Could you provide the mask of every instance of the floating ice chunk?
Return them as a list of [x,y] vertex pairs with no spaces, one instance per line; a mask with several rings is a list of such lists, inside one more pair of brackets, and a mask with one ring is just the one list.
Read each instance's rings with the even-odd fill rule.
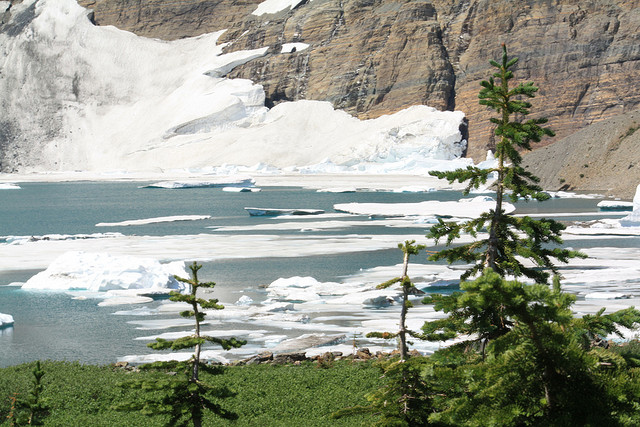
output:
[[406,186],[394,190],[393,192],[396,193],[412,193],[431,192],[436,191],[436,189],[432,187],[412,186]]
[[640,227],[640,185],[638,185],[633,201],[633,209],[632,213],[625,217],[620,220],[620,224],[624,227]]
[[[473,218],[477,217],[481,214],[495,208],[495,202],[491,197],[485,196],[477,196],[475,198],[444,202],[438,201],[427,201],[416,203],[395,203],[391,204],[379,203],[355,203],[337,204],[333,206],[335,210],[348,213],[378,217],[413,216],[431,216],[435,215],[444,216],[452,216],[468,218]],[[514,211],[515,207],[511,204],[507,203],[503,203],[503,208],[507,214]]]
[[260,192],[261,190],[260,188],[252,187],[224,187],[223,186],[222,191],[227,192]]
[[138,294],[167,293],[171,290],[185,290],[184,285],[173,278],[174,275],[185,276],[184,262],[174,262],[167,264],[161,264],[157,260],[145,258],[138,258],[130,256],[117,256],[106,253],[67,252],[58,257],[45,271],[39,273],[32,277],[23,285],[23,289],[69,290],[80,289],[97,292],[121,289],[132,289],[139,290]]
[[253,303],[253,299],[250,297],[246,295],[242,295],[235,304],[241,306],[248,306],[252,304]]
[[13,183],[0,183],[0,190],[7,190],[18,189],[22,188],[18,185]]
[[287,209],[269,208],[265,208],[245,207],[244,209],[252,216],[268,216],[291,215],[319,215],[324,213],[324,210],[314,209]]
[[181,181],[166,181],[153,183],[143,187],[146,188],[182,189],[187,188],[209,188],[228,187],[232,186],[239,187],[245,187],[253,185],[253,179],[246,177],[220,177],[222,178],[201,181],[197,180]]
[[351,293],[347,295],[327,301],[331,304],[343,304],[355,306],[359,305],[377,307],[385,307],[394,304],[395,301],[400,299],[402,292],[396,289],[388,288],[389,289],[373,290],[368,290],[360,292]]
[[108,238],[123,237],[123,233],[112,232],[107,233],[101,233],[83,234],[69,235],[53,234],[38,236],[5,236],[0,238],[10,245],[22,245],[28,243],[43,241],[54,241],[99,239]]
[[130,310],[123,310],[112,313],[115,315],[136,316],[150,316],[158,313],[157,309],[152,309],[146,306],[144,307],[137,308]]
[[597,299],[627,299],[631,297],[629,294],[620,293],[616,292],[592,292],[584,295],[585,300]]
[[150,224],[167,222],[188,221],[193,221],[207,219],[212,217],[208,215],[180,215],[178,216],[172,216],[151,218],[145,219],[133,220],[129,220],[120,222],[108,223],[98,223],[94,226],[99,227],[127,226],[136,225],[145,225]]
[[289,53],[298,52],[307,49],[309,46],[309,44],[303,43],[297,42],[299,43],[284,43],[282,46],[281,53]]
[[346,337],[345,335],[306,334],[305,334],[295,338],[285,340],[270,350],[275,353],[283,353],[297,351],[312,347],[319,347],[339,344],[345,341]]
[[276,302],[272,303],[269,303],[260,308],[255,311],[258,313],[266,313],[281,312],[294,310],[294,304],[285,302]]
[[318,189],[317,192],[322,193],[354,193],[358,190],[355,188],[321,188],[323,189]]
[[116,296],[111,296],[100,302],[97,306],[109,306],[122,305],[139,304],[152,302],[154,298],[137,295],[123,296],[125,295],[120,295]]
[[596,206],[602,210],[615,211],[620,211],[633,210],[633,202],[617,201],[612,201],[606,200],[604,201],[600,201]]
[[559,191],[555,192],[550,191],[546,192],[553,198],[568,198],[589,199],[593,199],[602,198],[602,195],[596,194],[579,194],[572,192]]
[[0,313],[0,328],[11,326],[14,324],[14,319],[11,315],[7,314]]

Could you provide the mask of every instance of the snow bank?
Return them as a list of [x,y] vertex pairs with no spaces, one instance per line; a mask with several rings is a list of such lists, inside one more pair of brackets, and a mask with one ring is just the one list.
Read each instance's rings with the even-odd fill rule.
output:
[[257,8],[251,13],[257,16],[261,16],[265,14],[273,14],[289,9],[293,9],[304,0],[266,0],[259,4]]
[[174,262],[167,264],[160,264],[157,260],[127,256],[119,256],[103,253],[67,252],[60,256],[44,271],[37,274],[29,279],[21,288],[26,289],[71,290],[79,289],[96,292],[101,292],[124,289],[140,291],[139,294],[158,293],[167,293],[171,290],[184,290],[184,285],[174,279],[173,275],[186,276],[183,262]]
[[[23,165],[20,172],[37,172],[78,170],[104,174],[116,171],[163,173],[179,170],[209,170],[212,166],[229,170],[228,165],[257,165],[265,171],[272,167],[303,173],[333,172],[384,173],[423,173],[429,170],[449,170],[470,165],[471,159],[459,159],[466,147],[459,129],[464,117],[462,112],[441,112],[426,106],[415,106],[388,116],[362,121],[334,108],[328,102],[308,101],[284,102],[269,110],[264,105],[265,95],[262,87],[248,80],[224,78],[234,67],[266,54],[269,47],[223,54],[224,44],[217,44],[221,32],[169,42],[142,38],[110,26],[95,26],[87,18],[87,11],[71,0],[26,0],[12,6],[11,18],[6,25],[14,31],[0,35],[0,47],[6,55],[0,69],[0,103],[9,107],[3,111],[3,119],[16,130],[15,150]],[[297,6],[299,0],[268,0],[259,6],[260,14]],[[285,50],[302,47],[286,45]]]
[[11,315],[7,314],[0,313],[0,328],[11,326],[14,324],[14,319]]

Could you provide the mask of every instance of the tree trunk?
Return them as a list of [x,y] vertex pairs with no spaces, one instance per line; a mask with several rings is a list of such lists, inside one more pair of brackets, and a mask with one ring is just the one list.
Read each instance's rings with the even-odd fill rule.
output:
[[400,343],[401,360],[406,360],[408,356],[408,353],[406,341],[406,317],[408,309],[407,305],[408,301],[408,297],[409,287],[405,283],[407,279],[407,275],[409,259],[409,255],[408,251],[405,251],[404,256],[403,267],[403,271],[401,280],[403,293],[402,307],[401,310],[399,335]]

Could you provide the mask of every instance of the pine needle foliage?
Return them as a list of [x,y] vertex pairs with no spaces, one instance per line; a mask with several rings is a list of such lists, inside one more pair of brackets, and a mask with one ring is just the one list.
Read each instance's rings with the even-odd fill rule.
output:
[[[598,314],[575,318],[571,309],[576,297],[562,292],[558,280],[550,287],[545,284],[530,285],[504,279],[488,268],[481,277],[471,282],[463,282],[461,287],[464,292],[446,296],[432,296],[425,300],[449,315],[445,318],[425,323],[422,331],[430,340],[444,340],[454,337],[467,337],[461,344],[434,353],[433,362],[452,366],[458,377],[463,379],[464,391],[452,396],[430,417],[430,421],[454,425],[548,425],[561,426],[584,425],[633,425],[639,421],[640,397],[640,370],[629,366],[624,357],[601,346],[602,340],[593,338],[620,333],[620,327],[632,328],[640,322],[640,311],[630,308],[606,315],[602,309]],[[469,357],[470,353],[482,353],[480,360]],[[493,308],[499,300],[499,310]]]
[[397,283],[401,283],[403,293],[402,296],[402,304],[398,332],[372,332],[367,334],[367,337],[373,337],[387,339],[398,338],[401,360],[406,360],[408,356],[407,335],[419,337],[417,333],[407,329],[406,324],[406,318],[408,311],[412,306],[409,296],[418,292],[408,275],[408,268],[410,256],[417,256],[421,250],[425,249],[426,245],[416,245],[414,240],[406,240],[403,245],[401,242],[398,247],[403,253],[403,267],[401,276],[385,282],[377,286],[377,289],[385,289]]
[[138,411],[149,416],[164,415],[168,416],[167,426],[187,426],[191,422],[194,427],[201,427],[205,411],[209,411],[224,419],[236,419],[238,415],[224,409],[218,402],[223,399],[235,395],[227,387],[212,387],[199,379],[201,370],[213,375],[222,373],[223,367],[205,365],[200,358],[202,346],[207,342],[217,344],[226,350],[243,346],[247,342],[234,338],[224,339],[201,334],[201,324],[207,315],[203,310],[209,309],[220,310],[224,308],[217,299],[206,299],[196,296],[199,289],[213,289],[215,282],[199,282],[198,273],[202,266],[194,262],[190,266],[191,278],[174,277],[179,281],[189,285],[191,291],[185,294],[175,291],[170,292],[170,301],[187,303],[191,308],[180,313],[182,317],[194,319],[194,333],[174,340],[166,340],[159,338],[147,345],[156,350],[170,349],[176,351],[188,348],[194,348],[194,355],[186,362],[171,361],[167,362],[156,362],[141,366],[145,370],[156,370],[168,372],[166,378],[156,381],[141,379],[134,380],[123,383],[123,387],[145,390],[144,401],[126,403],[116,406],[117,410]]
[[12,400],[12,410],[8,418],[10,426],[43,425],[43,421],[47,414],[48,408],[41,395],[44,389],[42,382],[42,378],[45,373],[40,364],[40,361],[36,361],[36,365],[32,370],[33,377],[30,391],[26,397],[22,398],[15,394]]
[[[577,251],[550,247],[562,244],[560,234],[564,227],[561,223],[548,219],[534,220],[528,217],[519,218],[505,213],[502,203],[507,195],[513,202],[519,199],[544,201],[550,197],[537,184],[540,179],[521,166],[522,158],[519,150],[531,150],[531,142],[539,142],[545,136],[554,136],[553,131],[543,126],[547,121],[546,117],[523,121],[519,120],[529,114],[531,103],[521,98],[533,98],[538,89],[532,82],[524,83],[511,87],[509,83],[514,77],[513,69],[519,58],[509,58],[504,44],[501,62],[489,61],[496,71],[487,81],[481,81],[482,88],[479,93],[480,103],[496,111],[499,116],[489,120],[496,125],[495,134],[498,139],[495,149],[496,167],[488,169],[470,167],[449,172],[430,172],[435,176],[449,181],[468,182],[465,193],[486,183],[490,176],[495,176],[496,201],[495,208],[475,219],[459,223],[439,219],[439,223],[433,226],[427,236],[438,241],[445,239],[448,247],[464,233],[477,238],[479,233],[486,230],[488,236],[471,243],[445,249],[431,256],[432,260],[446,259],[449,263],[460,261],[475,264],[461,276],[465,279],[482,272],[486,268],[490,268],[501,275],[526,276],[539,283],[549,282],[550,276],[549,272],[558,273],[553,261],[566,262],[571,258],[585,256]],[[534,267],[525,266],[521,259],[533,261]]]

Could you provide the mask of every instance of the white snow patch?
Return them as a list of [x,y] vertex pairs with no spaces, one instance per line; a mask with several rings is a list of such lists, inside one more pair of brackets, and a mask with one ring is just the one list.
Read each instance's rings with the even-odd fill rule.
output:
[[265,14],[273,14],[289,9],[293,9],[304,0],[266,0],[259,4],[257,8],[251,13],[257,16],[261,16]]
[[130,220],[119,222],[109,223],[105,222],[96,224],[95,227],[108,227],[121,226],[144,225],[167,222],[188,221],[193,221],[207,219],[212,217],[208,215],[179,215],[177,216],[173,216],[150,218],[146,219]]
[[281,53],[290,53],[302,51],[308,48],[309,44],[298,42],[296,43],[284,43],[282,46]]

